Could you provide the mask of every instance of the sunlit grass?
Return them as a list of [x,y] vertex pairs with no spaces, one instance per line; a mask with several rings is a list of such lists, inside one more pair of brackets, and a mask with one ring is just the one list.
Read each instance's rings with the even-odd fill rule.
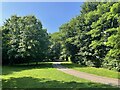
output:
[[51,63],[44,63],[43,65],[43,63],[36,66],[37,65],[24,65],[8,66],[3,66],[3,73],[2,78],[3,84],[3,88],[100,88],[104,87],[109,88],[113,86],[111,86],[98,83],[94,83],[84,79],[82,79],[69,75],[57,70],[58,69],[53,68]]

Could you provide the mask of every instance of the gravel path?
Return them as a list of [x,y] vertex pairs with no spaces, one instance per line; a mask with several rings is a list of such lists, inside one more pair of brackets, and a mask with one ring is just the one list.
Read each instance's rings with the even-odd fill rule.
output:
[[104,77],[91,74],[83,72],[82,72],[75,70],[67,68],[59,64],[61,63],[58,62],[54,62],[53,65],[53,67],[57,68],[57,70],[59,70],[63,72],[77,77],[89,80],[93,82],[103,83],[104,84],[108,84],[114,86],[119,86],[120,88],[120,79],[116,79]]

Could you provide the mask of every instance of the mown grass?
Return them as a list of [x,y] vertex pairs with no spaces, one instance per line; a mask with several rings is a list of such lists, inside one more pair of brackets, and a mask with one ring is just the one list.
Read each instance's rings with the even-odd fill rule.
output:
[[58,69],[53,68],[51,63],[42,63],[38,65],[23,65],[7,66],[3,66],[2,71],[2,87],[5,88],[112,88],[112,86],[102,84],[98,83],[94,83],[84,79],[82,79],[69,75],[57,70]]
[[61,63],[62,65],[72,69],[78,70],[79,71],[88,73],[97,75],[111,78],[119,78],[120,80],[119,74],[120,76],[120,72],[109,70],[104,68],[100,68],[90,67],[80,66],[80,65],[69,62],[65,63]]

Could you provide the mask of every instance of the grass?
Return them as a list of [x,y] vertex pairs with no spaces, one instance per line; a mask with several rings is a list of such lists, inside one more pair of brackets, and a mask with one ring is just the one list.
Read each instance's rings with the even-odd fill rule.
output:
[[2,71],[2,82],[3,88],[112,88],[112,86],[102,84],[98,83],[94,83],[84,79],[82,79],[69,75],[57,70],[58,69],[53,68],[51,63],[42,63],[38,65],[23,65],[7,66],[3,66]]
[[120,74],[120,72],[110,70],[103,68],[87,67],[78,65],[79,64],[74,64],[70,62],[66,62],[68,63],[61,63],[62,65],[72,69],[74,69],[79,71],[88,73],[97,75],[111,78],[119,78],[120,79],[119,75],[117,74]]

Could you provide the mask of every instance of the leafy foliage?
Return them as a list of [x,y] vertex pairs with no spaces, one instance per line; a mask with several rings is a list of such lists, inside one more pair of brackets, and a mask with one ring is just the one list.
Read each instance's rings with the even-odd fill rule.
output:
[[15,15],[14,16],[10,16],[12,17],[6,20],[6,21],[2,27],[2,39],[3,43],[2,47],[3,53],[3,64],[8,64],[19,63],[24,62],[37,61],[37,59],[42,60],[46,58],[46,52],[48,49],[48,42],[49,44],[48,38],[49,38],[46,30],[44,29],[42,29],[42,25],[40,21],[34,16],[29,16],[19,17]]
[[1,27],[1,31],[3,32],[2,42],[3,40],[3,63],[7,63],[8,64],[24,62],[36,61],[51,60],[53,61],[59,59],[68,61],[69,59],[73,62],[81,65],[99,67],[103,67],[120,71],[120,2],[85,2],[81,7],[80,15],[77,16],[73,18],[68,22],[64,24],[59,27],[59,32],[56,32],[48,35],[47,30],[43,29],[42,26],[41,22],[33,16],[25,16],[23,17],[13,16],[7,20],[6,20],[5,24]]
[[99,2],[101,3],[95,2],[85,2],[82,6],[81,12],[79,16],[77,16],[69,21],[69,22],[64,24],[59,28],[59,32],[61,39],[56,42],[60,41],[62,43],[60,43],[62,48],[60,48],[62,53],[59,57],[63,56],[68,57],[70,57],[72,62],[87,66],[104,67],[115,70],[120,71],[120,48],[120,32],[119,34],[120,27],[119,29],[120,23],[120,6],[120,2]]

